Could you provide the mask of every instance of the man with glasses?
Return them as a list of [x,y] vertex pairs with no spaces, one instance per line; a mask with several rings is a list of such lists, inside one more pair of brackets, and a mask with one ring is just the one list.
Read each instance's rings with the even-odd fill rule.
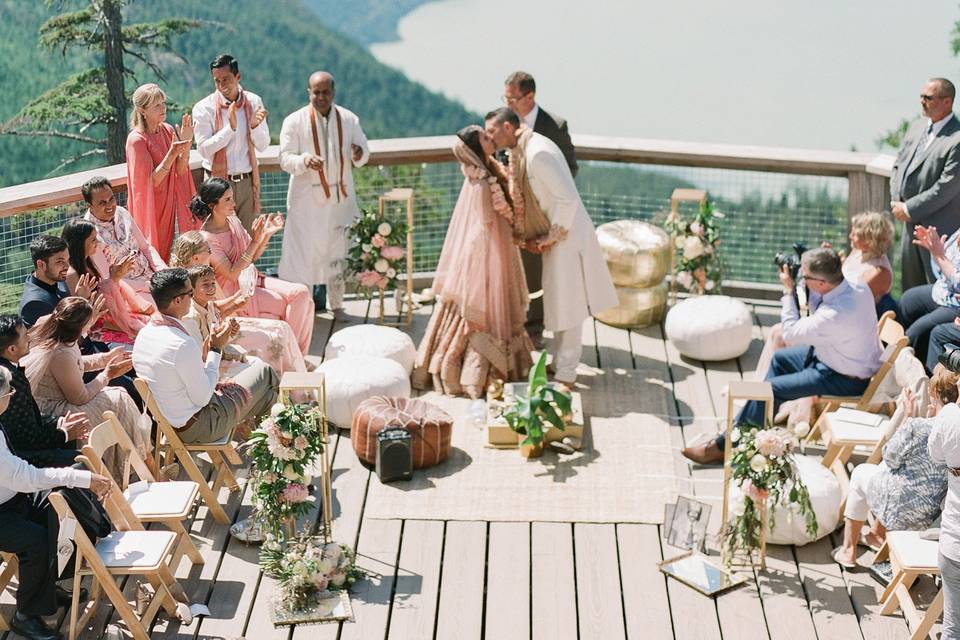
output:
[[[809,316],[801,318],[794,293],[796,285],[785,266],[779,274],[784,288],[781,315],[782,335],[787,344],[794,345],[775,352],[765,379],[773,386],[775,414],[784,401],[819,395],[855,396],[863,393],[881,364],[882,351],[877,331],[877,318],[872,294],[869,289],[853,285],[843,279],[839,255],[829,247],[806,251],[801,258],[800,274],[809,290],[812,312]],[[726,439],[722,435],[703,445],[684,448],[683,454],[692,461],[703,464],[721,463]],[[736,417],[735,424],[747,424],[764,428],[765,408],[763,402],[749,401]]]
[[[504,85],[503,103],[520,117],[521,124],[555,143],[561,151],[573,177],[577,174],[578,170],[573,143],[568,132],[567,122],[562,118],[552,115],[540,107],[536,102],[536,84],[532,75],[523,71],[516,71],[507,78]],[[543,348],[544,317],[542,285],[543,256],[521,248],[521,254],[529,293],[531,297],[526,324],[527,331],[537,348]],[[507,162],[504,155],[502,161]]]
[[915,225],[935,226],[941,234],[949,236],[960,227],[960,180],[955,179],[960,171],[960,123],[952,113],[955,91],[953,83],[944,78],[931,78],[921,90],[920,103],[924,118],[916,123],[906,134],[894,164],[890,182],[891,194],[891,212],[897,220],[906,223],[902,239],[902,287],[904,291],[916,286],[930,284],[935,281],[929,252],[913,242]]
[[177,268],[158,271],[151,279],[151,292],[162,318],[152,321],[138,333],[133,350],[133,363],[140,377],[146,380],[160,411],[185,443],[209,443],[230,435],[239,423],[265,414],[277,399],[280,380],[272,368],[258,360],[227,382],[218,384],[222,349],[231,336],[233,325],[227,322],[212,330],[208,339],[202,346],[190,335],[181,322],[191,308],[193,291],[187,270]]

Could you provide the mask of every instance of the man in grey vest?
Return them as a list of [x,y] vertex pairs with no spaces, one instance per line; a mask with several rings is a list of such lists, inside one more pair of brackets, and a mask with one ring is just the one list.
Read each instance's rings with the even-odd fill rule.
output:
[[932,78],[923,87],[920,97],[924,118],[916,123],[908,130],[895,162],[890,182],[891,192],[891,211],[896,219],[906,224],[902,239],[901,280],[903,292],[918,285],[931,284],[935,281],[928,252],[912,243],[915,225],[935,226],[940,234],[951,235],[960,227],[960,180],[955,179],[960,171],[960,121],[951,113],[956,91],[953,83],[944,78]]

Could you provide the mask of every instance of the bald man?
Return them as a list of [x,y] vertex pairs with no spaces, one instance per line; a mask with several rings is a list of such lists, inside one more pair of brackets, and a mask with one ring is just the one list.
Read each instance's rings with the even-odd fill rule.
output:
[[308,79],[308,105],[284,118],[280,134],[280,167],[290,174],[287,201],[287,217],[279,269],[280,278],[313,286],[317,310],[322,311],[328,306],[336,315],[342,309],[344,286],[341,266],[347,252],[347,229],[360,214],[351,168],[363,166],[369,158],[368,144],[358,118],[354,113],[335,103],[335,78],[327,71],[316,71]]

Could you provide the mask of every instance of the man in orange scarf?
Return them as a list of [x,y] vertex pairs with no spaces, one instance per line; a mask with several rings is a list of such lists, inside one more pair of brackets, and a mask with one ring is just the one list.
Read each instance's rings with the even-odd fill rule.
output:
[[259,193],[260,179],[255,151],[264,151],[271,142],[267,121],[267,112],[260,97],[240,86],[239,62],[230,55],[222,54],[209,63],[216,90],[195,105],[192,112],[198,153],[204,158],[205,179],[213,176],[228,179],[232,184],[237,216],[250,234],[253,221],[260,211]]

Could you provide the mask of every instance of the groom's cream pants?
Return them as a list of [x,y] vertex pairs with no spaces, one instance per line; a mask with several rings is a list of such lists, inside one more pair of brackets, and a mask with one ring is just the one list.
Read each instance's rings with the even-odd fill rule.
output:
[[576,370],[580,360],[582,345],[582,324],[569,330],[563,331],[555,331],[553,341],[550,348],[550,352],[553,357],[553,366],[555,370],[554,379],[559,381],[573,383],[576,379]]

